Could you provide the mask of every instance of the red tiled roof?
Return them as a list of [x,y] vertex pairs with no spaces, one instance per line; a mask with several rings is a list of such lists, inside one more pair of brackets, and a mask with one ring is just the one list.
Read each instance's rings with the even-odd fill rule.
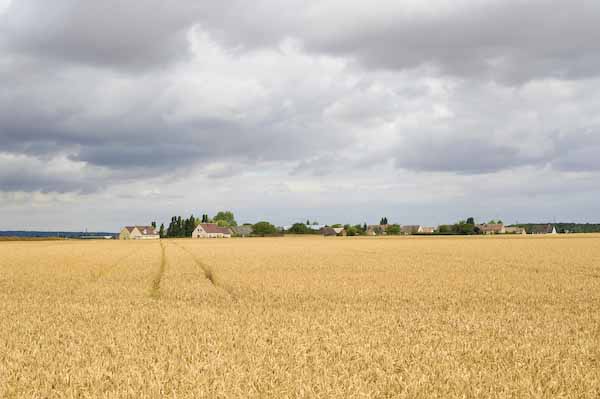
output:
[[209,234],[231,234],[229,228],[225,227],[221,227],[216,224],[212,223],[202,223],[198,226],[201,226],[204,231]]

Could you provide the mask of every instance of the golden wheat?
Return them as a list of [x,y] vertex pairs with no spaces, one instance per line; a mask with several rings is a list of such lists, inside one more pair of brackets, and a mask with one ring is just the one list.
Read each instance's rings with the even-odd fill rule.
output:
[[304,237],[204,240],[183,239],[148,242],[71,242],[0,242],[0,398],[188,398],[306,397],[341,398],[385,397],[396,398],[600,398],[600,235],[575,235],[555,237],[389,238],[338,238]]

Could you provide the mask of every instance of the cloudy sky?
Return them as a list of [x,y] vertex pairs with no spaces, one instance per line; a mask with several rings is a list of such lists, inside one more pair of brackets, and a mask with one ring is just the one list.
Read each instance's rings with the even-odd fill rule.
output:
[[396,223],[439,224],[471,216],[481,220],[501,218],[505,221],[600,221],[600,3],[596,0],[436,0],[426,1],[273,0],[201,2],[193,0],[0,0],[0,229],[82,229],[115,231],[125,224],[167,221],[172,214],[213,213],[222,209],[233,209],[239,221],[270,220],[281,225],[309,218],[324,223],[375,223],[383,216]]

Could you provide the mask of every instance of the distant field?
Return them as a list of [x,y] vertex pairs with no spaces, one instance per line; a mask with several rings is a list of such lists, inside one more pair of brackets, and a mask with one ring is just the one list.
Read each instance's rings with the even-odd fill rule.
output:
[[338,238],[308,237],[146,241],[90,241],[0,242],[0,398],[195,398],[299,397],[342,398],[600,398],[600,234],[548,237],[456,237]]

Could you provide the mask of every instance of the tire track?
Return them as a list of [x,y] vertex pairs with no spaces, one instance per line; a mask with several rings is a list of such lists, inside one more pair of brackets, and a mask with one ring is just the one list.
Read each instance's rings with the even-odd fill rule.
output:
[[238,298],[231,287],[230,287],[218,280],[211,266],[205,263],[200,260],[188,249],[180,245],[173,242],[172,244],[176,246],[189,255],[197,266],[202,270],[205,277],[211,284],[214,288],[219,289],[226,293],[231,297],[237,300]]
[[161,260],[159,269],[157,273],[153,279],[150,290],[150,297],[156,300],[160,298],[160,286],[162,278],[166,269],[166,247],[162,240],[160,241],[161,251]]

